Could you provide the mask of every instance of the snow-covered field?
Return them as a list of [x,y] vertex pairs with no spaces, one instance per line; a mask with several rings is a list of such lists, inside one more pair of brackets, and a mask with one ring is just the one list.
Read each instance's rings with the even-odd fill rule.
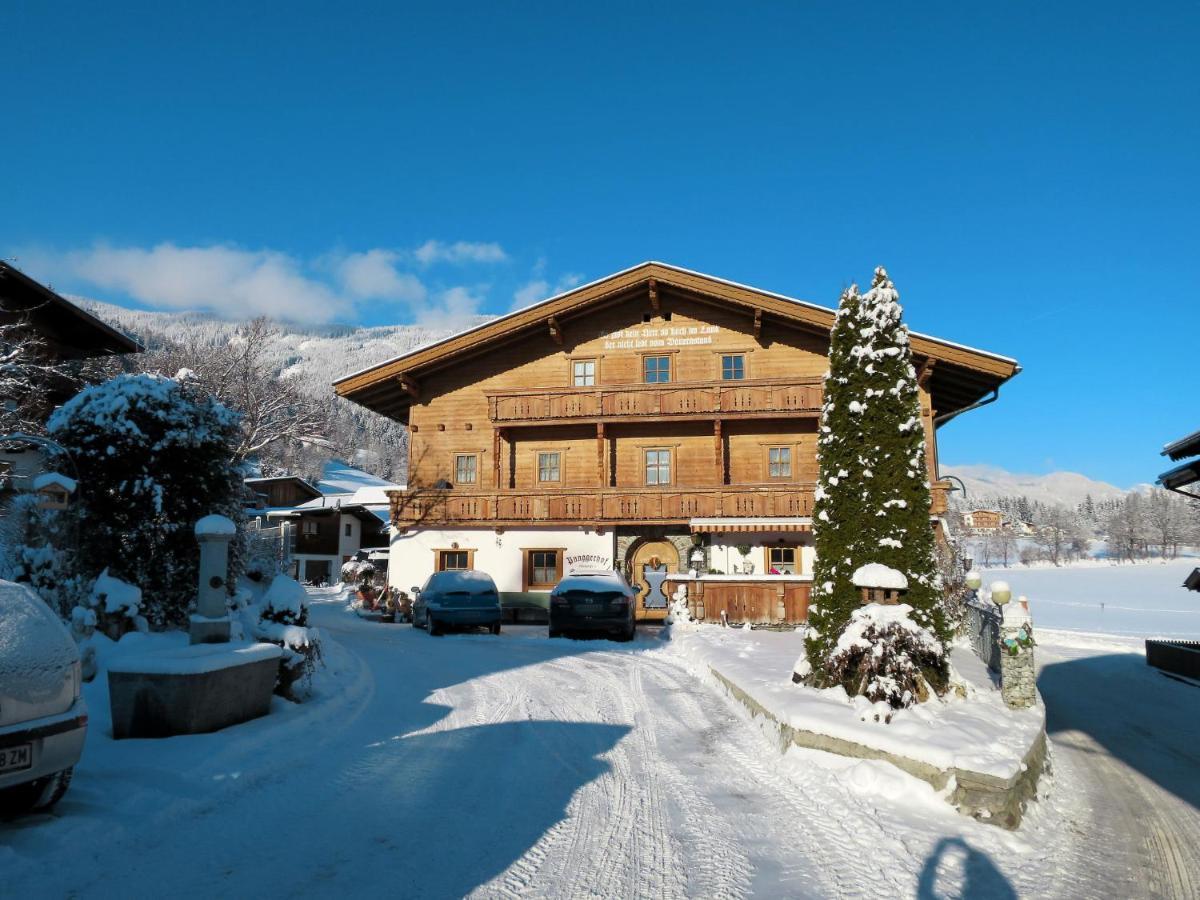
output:
[[983,571],[985,584],[997,579],[1009,581],[1015,595],[1028,596],[1035,627],[1134,636],[1167,636],[1200,638],[1200,594],[1182,589],[1184,578],[1200,563],[1199,559],[1189,558],[1165,562],[1158,561],[1132,564],[1096,564],[1055,568],[1037,567],[997,568]]
[[[432,638],[409,627],[366,622],[349,612],[332,591],[311,588],[313,620],[326,636],[327,668],[311,701],[299,706],[276,699],[271,716],[211,735],[114,742],[110,734],[103,678],[85,688],[94,719],[73,788],[54,813],[0,824],[0,895],[18,897],[271,896],[544,897],[941,897],[1101,897],[1146,881],[1134,868],[1136,818],[1104,805],[1105,786],[1088,789],[1096,759],[1064,756],[1047,784],[1049,798],[1033,807],[1018,833],[1009,833],[957,814],[931,787],[887,765],[793,748],[783,757],[736,707],[690,671],[669,632],[645,628],[633,644],[546,639],[544,626],[507,627],[500,637],[478,634]],[[1078,653],[1144,692],[1144,661],[1109,644],[1056,652],[1053,632],[1044,632],[1040,653]],[[1173,682],[1158,702],[1180,707],[1200,691]],[[1186,724],[1169,724],[1179,741],[1192,740]],[[1065,692],[1079,684],[1059,677]]]

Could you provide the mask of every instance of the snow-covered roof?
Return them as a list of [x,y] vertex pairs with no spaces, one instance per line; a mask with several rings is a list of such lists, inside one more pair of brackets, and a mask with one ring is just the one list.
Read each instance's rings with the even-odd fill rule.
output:
[[46,487],[57,486],[62,488],[69,493],[74,493],[78,484],[74,479],[57,472],[41,473],[33,479],[31,483],[33,490],[41,490]]
[[[347,381],[374,369],[393,364],[460,338],[497,325],[543,305],[551,303],[569,295],[582,292],[606,282],[651,266],[703,279],[787,302],[803,308],[829,313],[834,312],[829,307],[667,263],[654,260],[648,260],[638,264],[521,307],[506,314],[455,333],[441,340],[406,352],[383,362],[369,366],[336,379],[334,385]],[[944,346],[979,354],[1016,365],[1015,359],[913,331],[909,333],[914,337],[931,341]]]
[[1177,460],[1196,455],[1200,455],[1200,429],[1184,437],[1169,443],[1163,447],[1162,454],[1173,460]]
[[1157,479],[1157,483],[1170,489],[1175,489],[1200,482],[1200,460],[1193,460],[1171,469],[1159,475]]
[[[316,487],[324,496],[353,495],[363,488],[390,489],[401,489],[401,486],[357,468],[338,460],[330,460],[325,466],[321,479],[317,483]],[[387,502],[385,498],[377,502]]]
[[858,588],[878,588],[894,590],[907,590],[908,584],[906,576],[899,571],[879,563],[870,563],[857,568],[852,575],[852,583]]
[[386,492],[390,490],[402,490],[406,486],[389,484],[385,486],[370,486],[362,487],[355,491],[349,502],[364,505],[378,505],[387,507],[390,502]]

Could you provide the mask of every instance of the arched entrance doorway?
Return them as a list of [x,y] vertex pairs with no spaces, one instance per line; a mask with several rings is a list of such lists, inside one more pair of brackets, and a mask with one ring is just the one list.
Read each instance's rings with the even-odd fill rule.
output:
[[638,620],[657,621],[666,617],[669,600],[664,583],[665,577],[670,574],[677,574],[680,570],[679,550],[670,542],[665,540],[645,541],[635,548],[631,564],[631,582],[638,592],[636,615]]

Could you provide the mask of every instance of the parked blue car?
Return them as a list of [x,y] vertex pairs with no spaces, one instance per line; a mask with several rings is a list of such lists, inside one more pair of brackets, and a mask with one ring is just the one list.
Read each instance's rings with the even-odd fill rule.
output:
[[500,634],[502,614],[499,593],[493,579],[485,573],[473,570],[435,572],[420,589],[413,587],[412,619],[414,627],[424,627],[430,635],[438,635],[451,628],[469,626],[480,626],[488,628],[492,634]]

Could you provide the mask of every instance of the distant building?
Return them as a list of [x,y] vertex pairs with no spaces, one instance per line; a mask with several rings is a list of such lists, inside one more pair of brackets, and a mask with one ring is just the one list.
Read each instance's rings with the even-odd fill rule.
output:
[[254,502],[245,512],[263,527],[286,527],[290,529],[289,565],[291,575],[301,582],[334,584],[339,582],[342,565],[366,551],[372,552],[371,558],[379,562],[381,553],[386,554],[389,541],[389,507],[386,491],[405,488],[338,461],[330,461],[316,486],[295,475],[246,479],[247,496]]
[[[22,326],[40,339],[46,364],[140,352],[144,349],[139,343],[5,262],[0,261],[0,326]],[[32,490],[30,481],[45,468],[44,455],[35,444],[13,443],[0,448],[0,488]],[[69,399],[75,388],[67,382],[59,385],[51,378],[46,385],[43,397],[47,411]],[[0,402],[17,398],[0,396]]]
[[973,532],[981,534],[999,531],[1007,524],[1002,513],[998,511],[985,509],[977,509],[964,514],[963,519],[964,526]]

